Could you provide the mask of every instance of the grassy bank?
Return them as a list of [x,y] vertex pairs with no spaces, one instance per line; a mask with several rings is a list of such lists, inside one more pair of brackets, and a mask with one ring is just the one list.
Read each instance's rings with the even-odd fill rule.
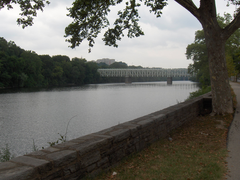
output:
[[227,172],[225,159],[227,155],[226,144],[226,140],[229,126],[233,118],[232,115],[220,116],[211,116],[207,116],[197,117],[197,118],[172,132],[170,140],[166,139],[161,140],[153,144],[148,148],[125,159],[117,166],[102,174],[94,178],[85,178],[88,179],[97,179],[95,180],[105,179],[124,180],[122,179],[143,180],[177,180],[200,180],[202,179],[207,180],[224,179],[226,172]]

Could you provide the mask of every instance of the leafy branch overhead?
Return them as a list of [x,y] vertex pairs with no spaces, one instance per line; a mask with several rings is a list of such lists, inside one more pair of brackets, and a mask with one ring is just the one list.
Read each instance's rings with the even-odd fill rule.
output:
[[73,22],[66,27],[65,32],[65,37],[71,37],[65,41],[67,41],[71,44],[70,48],[74,48],[80,45],[84,39],[87,39],[91,48],[95,42],[94,40],[98,35],[103,28],[109,27],[107,30],[104,35],[103,41],[105,41],[105,45],[113,46],[118,48],[117,41],[121,39],[124,35],[124,30],[127,30],[127,36],[130,38],[137,37],[144,34],[140,27],[138,23],[140,17],[138,13],[138,9],[141,5],[143,3],[150,8],[150,12],[153,12],[157,17],[161,17],[163,7],[167,5],[166,0],[140,0],[138,4],[135,0],[130,0],[125,3],[126,7],[122,10],[118,11],[118,17],[111,28],[107,17],[110,11],[110,7],[122,3],[123,0],[92,0],[88,1],[84,0],[74,1],[72,8],[68,8],[69,12],[68,16],[73,18]]
[[46,4],[50,4],[51,3],[47,0],[1,0],[0,3],[0,10],[6,7],[8,8],[6,9],[11,9],[14,7],[11,5],[15,4],[19,4],[21,11],[19,14],[21,17],[17,19],[17,21],[18,25],[22,25],[23,28],[33,25],[33,20],[37,15],[37,11],[40,10],[42,11]]

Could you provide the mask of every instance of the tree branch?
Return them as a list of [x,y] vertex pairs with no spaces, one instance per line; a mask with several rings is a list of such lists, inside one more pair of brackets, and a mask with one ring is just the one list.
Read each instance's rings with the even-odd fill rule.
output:
[[233,21],[228,25],[224,28],[223,33],[223,37],[227,40],[239,27],[240,29],[240,11],[235,17]]
[[123,36],[124,36],[123,31],[128,29],[128,31],[127,36],[130,38],[137,37],[144,34],[139,25],[138,26],[139,16],[138,11],[136,8],[140,6],[140,4],[136,3],[135,0],[130,0],[130,1],[126,3],[126,8],[122,11],[120,11],[118,12],[119,18],[116,19],[114,23],[114,27],[107,30],[104,35],[103,41],[105,41],[105,45],[114,46],[114,47],[118,47],[117,43],[117,39],[119,42]]
[[4,8],[6,6],[8,10],[13,8],[12,5],[13,4],[18,4],[20,7],[21,11],[20,16],[21,14],[21,17],[17,19],[17,21],[18,25],[22,25],[22,28],[33,25],[33,18],[37,16],[37,11],[39,10],[43,11],[44,6],[51,3],[47,0],[10,0],[1,0],[0,3],[0,10]]
[[174,0],[186,9],[199,20],[200,16],[199,10],[196,6],[192,1],[193,0]]

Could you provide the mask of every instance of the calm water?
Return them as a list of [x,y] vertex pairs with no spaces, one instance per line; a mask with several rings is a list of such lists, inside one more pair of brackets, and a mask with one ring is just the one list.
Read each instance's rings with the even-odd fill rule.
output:
[[56,141],[60,137],[58,133],[65,134],[66,128],[69,120],[71,119],[68,128],[67,135],[68,139],[72,139],[110,127],[148,114],[178,103],[183,101],[188,97],[190,92],[196,91],[198,88],[196,83],[185,81],[174,81],[172,86],[167,85],[166,82],[161,82],[122,84],[104,84],[90,85],[79,87],[72,87],[49,89],[42,89],[37,91],[13,92],[4,92],[0,93],[0,149],[7,144],[15,156],[24,154],[32,151],[33,143],[33,139],[39,148],[48,146],[48,142]]

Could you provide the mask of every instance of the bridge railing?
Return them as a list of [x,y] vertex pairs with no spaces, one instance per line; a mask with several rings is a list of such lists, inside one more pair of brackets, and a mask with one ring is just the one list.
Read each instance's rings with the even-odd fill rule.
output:
[[143,68],[145,69],[98,69],[98,71],[102,77],[189,77],[191,76],[188,72],[187,68],[169,69],[158,69],[152,68],[154,69],[146,68],[148,69]]

